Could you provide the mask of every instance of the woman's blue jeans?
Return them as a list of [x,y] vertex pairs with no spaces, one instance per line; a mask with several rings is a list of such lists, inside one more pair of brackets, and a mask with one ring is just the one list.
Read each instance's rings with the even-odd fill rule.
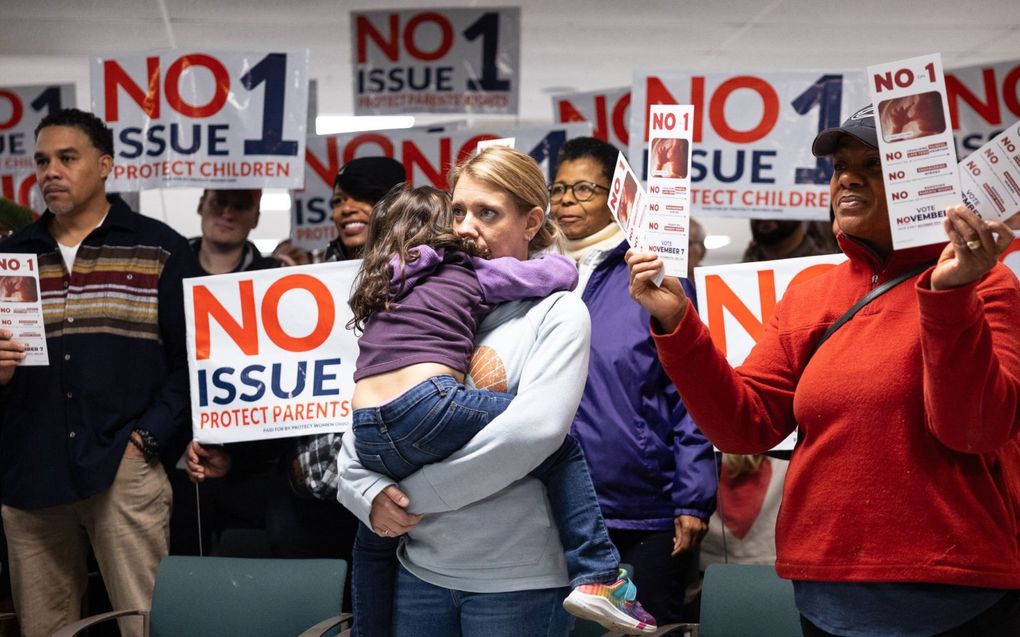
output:
[[443,588],[422,581],[401,567],[397,572],[395,590],[395,608],[392,630],[393,637],[567,637],[574,621],[563,609],[562,604],[569,590],[565,588],[539,589],[497,593],[474,593]]

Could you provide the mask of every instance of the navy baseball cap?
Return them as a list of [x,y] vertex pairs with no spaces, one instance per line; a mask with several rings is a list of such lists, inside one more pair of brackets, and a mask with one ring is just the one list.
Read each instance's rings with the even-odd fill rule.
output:
[[393,158],[381,157],[366,157],[354,159],[341,167],[334,180],[334,187],[338,186],[351,197],[370,203],[375,204],[395,186],[406,181],[406,172],[402,163]]
[[838,127],[823,130],[816,137],[812,146],[813,156],[820,157],[832,155],[835,151],[842,135],[851,135],[863,143],[873,148],[878,148],[878,139],[873,107],[868,105],[853,114]]

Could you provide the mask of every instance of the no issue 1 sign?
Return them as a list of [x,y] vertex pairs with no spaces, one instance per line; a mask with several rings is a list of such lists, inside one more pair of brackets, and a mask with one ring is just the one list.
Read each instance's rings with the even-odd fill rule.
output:
[[647,148],[650,106],[657,104],[690,104],[695,108],[692,125],[691,200],[694,215],[763,218],[828,219],[830,160],[811,155],[811,142],[820,130],[838,125],[848,115],[869,102],[863,73],[815,72],[725,73],[635,72],[630,113],[629,153],[632,165],[640,177],[647,178]]
[[217,53],[202,51],[178,51],[91,59],[92,109],[113,129],[115,140],[114,168],[107,185],[108,190],[123,191],[162,187],[262,188],[295,188],[303,186],[308,90],[308,50],[291,52]]
[[354,110],[356,115],[425,112],[512,114],[518,111],[520,55],[520,10],[516,8],[482,7],[484,8],[354,12],[351,17],[354,94]]

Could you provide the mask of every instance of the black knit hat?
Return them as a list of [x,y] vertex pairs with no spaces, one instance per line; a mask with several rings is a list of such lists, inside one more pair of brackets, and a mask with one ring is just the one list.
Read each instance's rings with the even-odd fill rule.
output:
[[334,181],[334,188],[338,186],[348,195],[356,199],[364,201],[374,205],[396,185],[406,181],[406,173],[403,164],[396,160],[385,157],[366,157],[355,159],[344,165],[338,172]]
[[844,135],[851,135],[865,144],[873,148],[878,148],[878,139],[874,115],[873,106],[869,105],[860,109],[852,115],[838,127],[823,130],[816,137],[812,146],[812,154],[817,157],[827,156],[833,154],[838,146],[840,138]]

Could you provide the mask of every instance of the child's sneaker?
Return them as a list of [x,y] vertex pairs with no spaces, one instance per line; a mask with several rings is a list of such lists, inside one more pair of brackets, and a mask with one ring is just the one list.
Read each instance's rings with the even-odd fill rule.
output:
[[599,583],[582,585],[572,590],[563,603],[565,610],[577,617],[593,621],[611,630],[628,634],[653,633],[657,628],[655,619],[641,607],[640,603],[636,601],[636,589],[624,570],[620,568],[619,579],[610,584]]

